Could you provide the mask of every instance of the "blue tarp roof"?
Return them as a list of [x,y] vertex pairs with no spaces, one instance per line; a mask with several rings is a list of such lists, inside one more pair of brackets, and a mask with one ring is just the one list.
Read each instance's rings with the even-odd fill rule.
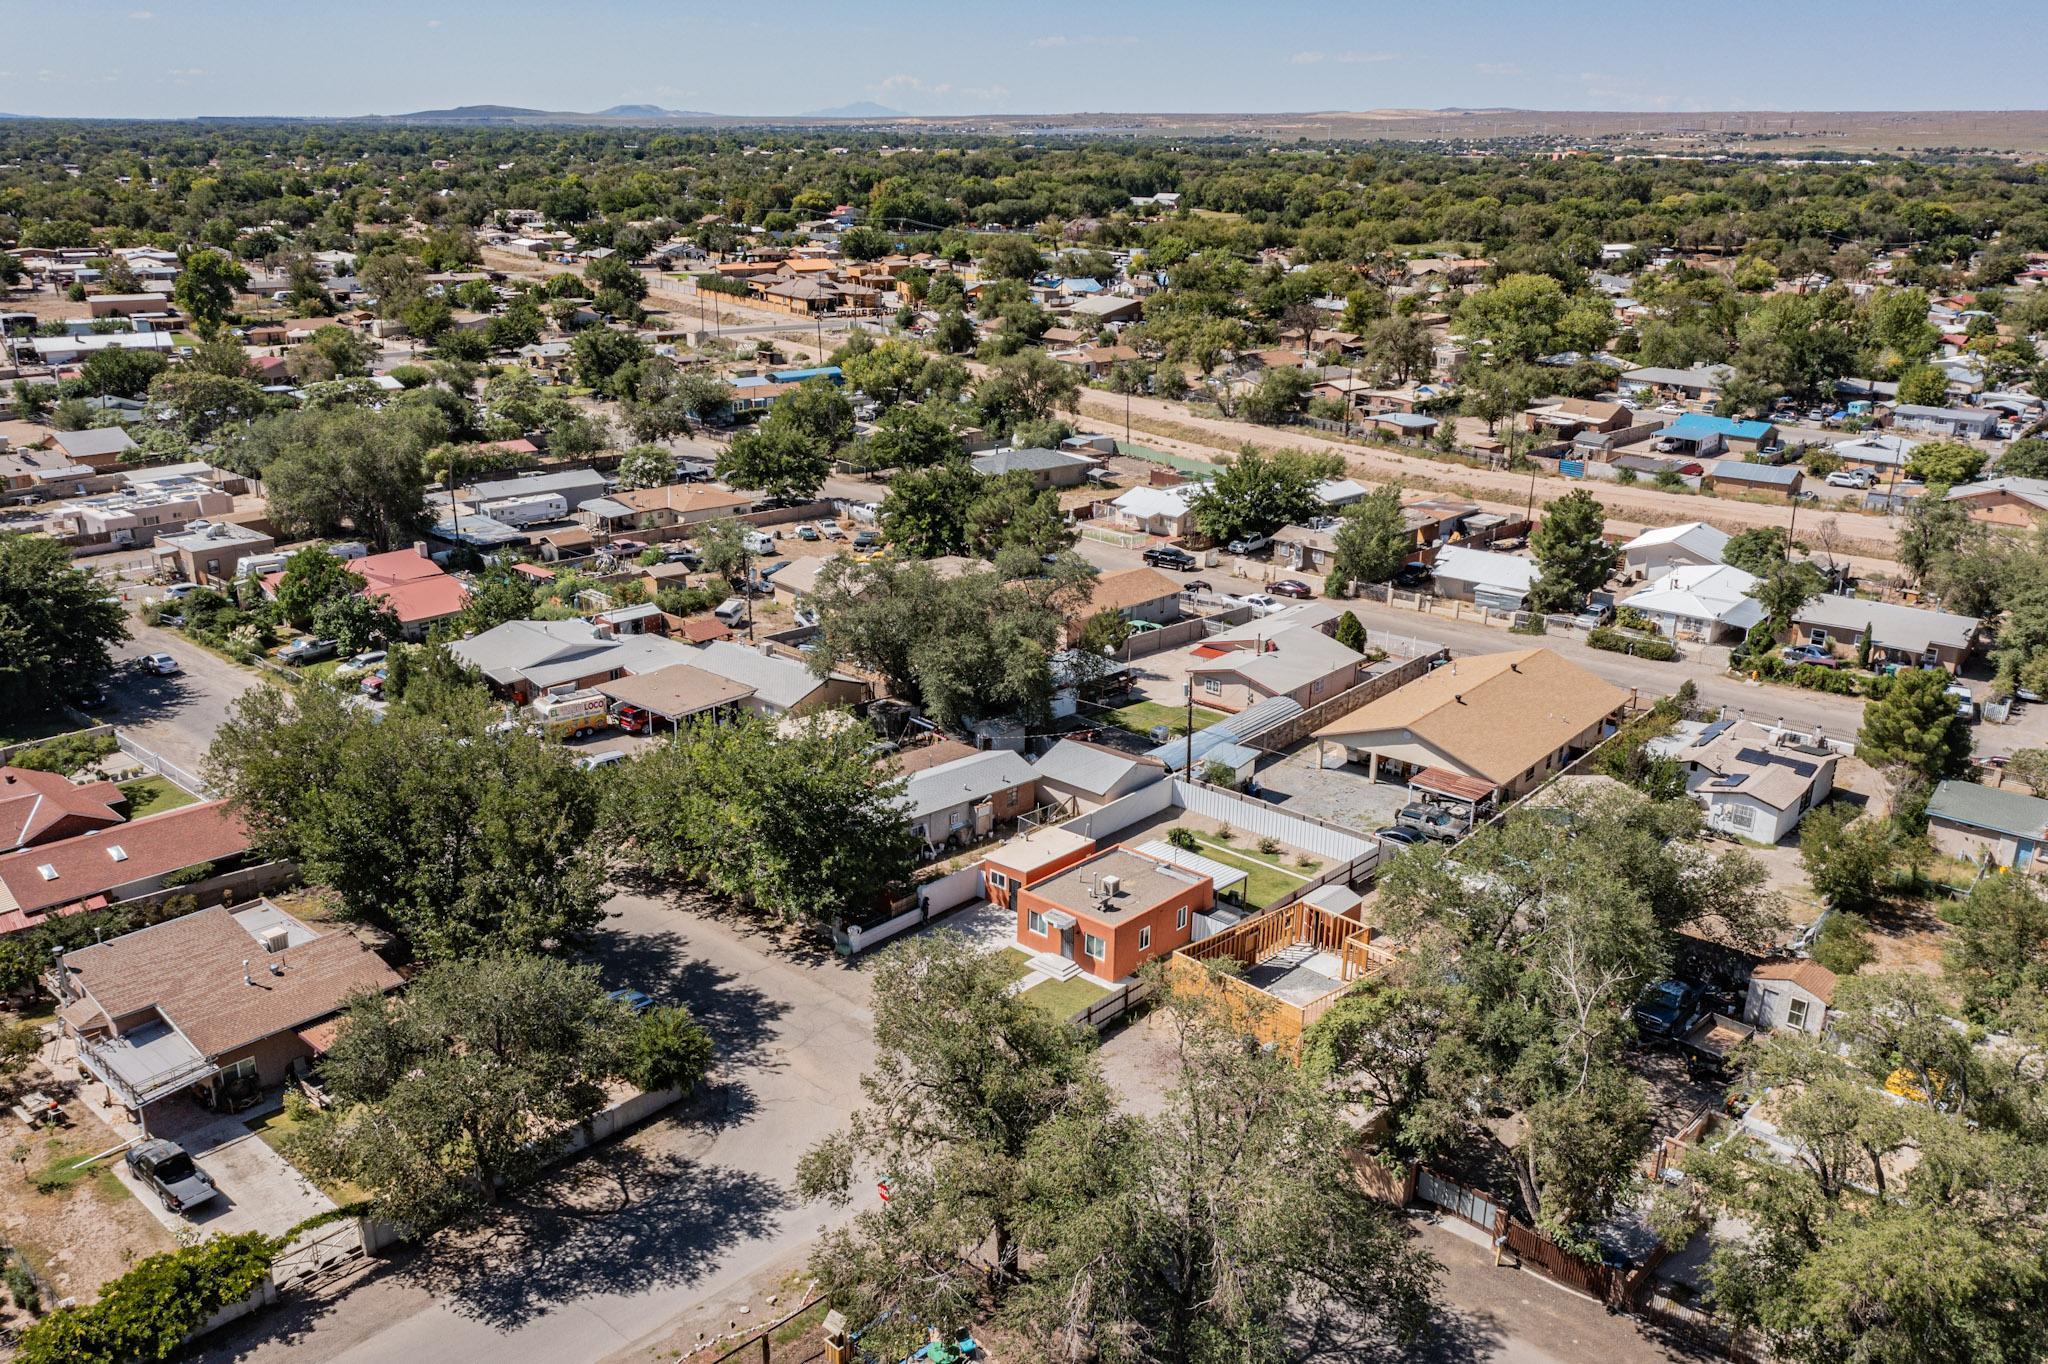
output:
[[828,378],[837,383],[843,375],[839,366],[826,366],[773,372],[769,377],[774,383],[799,383],[815,378]]

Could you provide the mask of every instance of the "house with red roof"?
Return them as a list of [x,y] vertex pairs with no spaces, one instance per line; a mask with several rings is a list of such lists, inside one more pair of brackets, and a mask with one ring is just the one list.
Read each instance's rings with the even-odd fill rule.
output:
[[408,549],[370,555],[349,562],[348,568],[366,581],[364,595],[379,598],[397,615],[407,639],[422,639],[431,625],[461,613],[469,596],[466,586],[427,556],[423,549]]
[[127,797],[114,782],[77,785],[61,774],[0,765],[0,853],[57,841],[124,822]]
[[0,935],[30,929],[55,918],[94,910],[163,891],[167,877],[203,864],[217,869],[246,855],[253,844],[248,829],[223,801],[210,801],[0,854]]

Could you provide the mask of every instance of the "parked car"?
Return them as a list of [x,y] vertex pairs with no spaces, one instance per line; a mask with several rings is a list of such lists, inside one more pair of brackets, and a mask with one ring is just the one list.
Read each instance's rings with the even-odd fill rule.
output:
[[645,709],[629,703],[620,705],[615,713],[615,719],[619,728],[624,732],[635,734],[651,732],[652,716]]
[[357,653],[348,660],[346,666],[351,669],[360,670],[372,669],[386,662],[389,651],[382,649],[373,649]]
[[750,553],[758,555],[774,555],[778,553],[772,533],[760,531],[753,531],[745,534],[743,541],[744,548]]
[[575,764],[581,771],[590,772],[606,766],[623,763],[628,755],[621,751],[614,750],[580,755],[575,759]]
[[181,581],[168,585],[164,591],[164,599],[172,601],[182,600],[201,589],[197,584],[186,581]]
[[174,676],[181,672],[181,666],[173,656],[167,653],[151,653],[141,657],[139,664],[144,671],[160,676]]
[[1407,846],[1412,846],[1424,842],[1424,836],[1412,830],[1396,826],[1388,826],[1375,831],[1375,837],[1384,842]]
[[1256,616],[1262,617],[1273,614],[1283,609],[1286,603],[1268,594],[1256,593],[1239,596],[1234,598],[1237,603],[1251,607]]
[[1870,471],[1862,469],[1845,469],[1833,471],[1827,474],[1824,481],[1826,486],[1857,489],[1868,489],[1874,485],[1874,476]]
[[1149,547],[1141,556],[1147,566],[1189,572],[1198,567],[1198,562],[1194,555],[1183,549],[1171,545]]
[[681,563],[690,568],[697,568],[701,563],[701,555],[697,550],[687,545],[668,547],[663,554],[663,563]]
[[871,529],[865,529],[855,533],[852,540],[852,548],[859,550],[879,548],[883,542],[883,538],[879,532]]
[[1226,547],[1228,552],[1234,555],[1247,555],[1254,554],[1269,547],[1273,543],[1270,535],[1256,535],[1230,540]]
[[1958,682],[1945,687],[1944,694],[1955,702],[1957,715],[1967,721],[1976,719],[1977,707],[1975,699],[1968,686]]
[[1575,618],[1575,623],[1579,628],[1591,630],[1605,623],[1614,616],[1616,607],[1615,599],[1611,592],[1601,590],[1590,593],[1584,608]]
[[1406,805],[1395,815],[1395,827],[1408,830],[1439,841],[1453,841],[1462,833],[1462,822],[1448,811],[1440,807],[1418,802]]
[[385,672],[379,671],[364,676],[359,684],[359,689],[362,694],[373,698],[380,697],[385,683]]
[[1273,595],[1302,599],[1314,598],[1315,592],[1307,583],[1297,580],[1289,579],[1275,582],[1269,585],[1269,590]]
[[1656,409],[1660,414],[1678,416],[1683,414],[1684,409],[1675,403],[1668,402],[1661,405]]
[[1686,1025],[1698,1011],[1699,991],[1695,986],[1676,980],[1668,980],[1649,987],[1639,999],[1632,1012],[1637,1026],[1645,1035],[1670,1039],[1682,1034]]
[[135,1175],[155,1191],[166,1209],[175,1212],[187,1212],[214,1199],[219,1192],[210,1176],[198,1167],[181,1147],[167,1139],[154,1139],[141,1142],[124,1153],[126,1162]]
[[1828,668],[1839,667],[1839,662],[1831,651],[1821,646],[1807,644],[1790,646],[1781,651],[1781,658],[1788,663],[1796,665],[1808,664]]
[[622,988],[608,992],[607,999],[626,1005],[635,1015],[643,1013],[653,1007],[653,999],[643,992],[632,988]]
[[728,626],[735,626],[746,617],[748,608],[745,599],[738,597],[729,597],[713,610],[714,616]]
[[1213,587],[1207,580],[1199,579],[1194,579],[1184,583],[1182,591],[1186,593],[1209,593],[1214,591]]
[[279,657],[283,661],[296,667],[335,657],[339,648],[338,641],[328,638],[302,637],[293,641],[280,652]]
[[799,526],[795,532],[795,536],[800,540],[808,542],[815,542],[821,539],[821,534],[815,525],[807,523]]
[[1393,586],[1406,590],[1417,590],[1427,587],[1433,580],[1433,572],[1423,565],[1407,564],[1397,570],[1392,580]]

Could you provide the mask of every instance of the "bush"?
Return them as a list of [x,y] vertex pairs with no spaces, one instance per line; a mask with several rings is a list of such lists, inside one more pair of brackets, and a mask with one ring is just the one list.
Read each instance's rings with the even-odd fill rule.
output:
[[713,1040],[684,1007],[653,1008],[641,1016],[628,1043],[622,1072],[625,1079],[647,1091],[674,1088],[687,1092],[695,1088],[709,1070],[713,1054]]
[[212,862],[202,862],[170,872],[161,879],[161,884],[165,889],[194,884],[210,877],[215,873],[216,867]]
[[1831,914],[1812,946],[1811,953],[1813,960],[1838,976],[1851,976],[1876,957],[1869,941],[1869,924],[1861,915],[1845,910]]
[[22,1263],[9,1263],[4,1274],[7,1289],[15,1307],[32,1313],[39,1313],[41,1309],[40,1293],[34,1277]]
[[1523,620],[1509,627],[1509,634],[1539,636],[1547,634],[1547,624],[1543,615],[1532,612]]
[[1599,627],[1588,633],[1587,642],[1590,647],[1614,652],[1625,653],[1653,661],[1674,661],[1680,656],[1676,647],[1663,639],[1639,639],[1606,627]]
[[1281,850],[1281,846],[1277,839],[1270,837],[1263,837],[1258,844],[1258,851],[1262,854],[1269,856],[1277,855]]
[[696,287],[701,291],[706,291],[744,298],[751,292],[744,281],[708,273],[695,276]]
[[255,1232],[212,1239],[200,1245],[150,1257],[102,1288],[102,1296],[90,1305],[66,1308],[44,1319],[21,1336],[15,1357],[17,1364],[126,1364],[130,1360],[163,1361],[179,1355],[186,1336],[212,1318],[220,1309],[249,1295],[265,1279],[280,1244],[274,1238]]
[[1175,827],[1168,832],[1166,840],[1171,846],[1184,851],[1195,851],[1200,845],[1194,833],[1185,827]]
[[112,735],[87,736],[74,734],[63,736],[17,753],[8,761],[12,766],[70,776],[99,759],[116,751],[118,745]]

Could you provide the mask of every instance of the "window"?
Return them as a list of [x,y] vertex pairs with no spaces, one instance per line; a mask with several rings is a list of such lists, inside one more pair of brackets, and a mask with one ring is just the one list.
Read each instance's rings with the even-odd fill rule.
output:
[[1187,906],[1181,906],[1177,912],[1176,929],[1186,929],[1189,921],[1189,910]]
[[244,1057],[222,1068],[220,1073],[224,1079],[232,1080],[255,1076],[256,1064],[253,1058]]
[[1107,956],[1103,939],[1093,934],[1084,934],[1084,955],[1100,960]]
[[1138,948],[1142,952],[1150,947],[1151,931],[1150,926],[1140,927],[1138,939]]
[[1723,823],[1729,828],[1747,831],[1753,829],[1755,822],[1755,810],[1747,805],[1732,802],[1721,806]]
[[1005,890],[1009,888],[1009,879],[1004,873],[997,871],[989,871],[986,876],[988,884],[998,889]]
[[1027,927],[1031,933],[1043,935],[1046,931],[1046,924],[1043,914],[1037,911],[1029,911],[1027,919]]
[[1205,693],[1211,695],[1220,695],[1222,688],[1219,680],[1212,678],[1206,678],[1203,684]]
[[965,826],[968,821],[968,814],[964,811],[956,810],[949,815],[949,824],[951,829],[957,830]]
[[1788,1004],[1786,1012],[1786,1022],[1791,1028],[1802,1030],[1806,1028],[1809,1006],[1806,1000],[1794,998]]
[[1809,631],[1809,643],[1816,647],[1826,647],[1830,641],[1826,630],[1816,628]]

